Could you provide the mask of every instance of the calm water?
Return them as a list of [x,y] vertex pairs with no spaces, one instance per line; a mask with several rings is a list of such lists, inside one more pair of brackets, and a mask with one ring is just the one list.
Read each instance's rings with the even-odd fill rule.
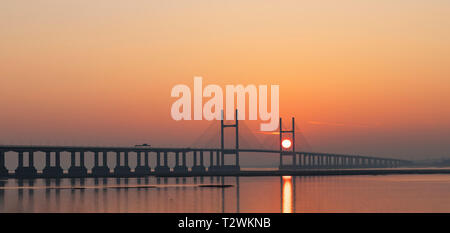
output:
[[[15,179],[0,180],[0,212],[450,212],[450,175],[387,175],[383,176],[335,176],[313,177],[249,177],[157,178],[153,177],[145,178],[72,179],[50,180],[41,179],[20,181]],[[210,184],[220,185],[211,187]]]

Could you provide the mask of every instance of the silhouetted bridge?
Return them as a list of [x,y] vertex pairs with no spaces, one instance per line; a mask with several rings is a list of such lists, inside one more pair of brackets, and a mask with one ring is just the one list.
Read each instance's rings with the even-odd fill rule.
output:
[[[233,150],[226,150],[206,148],[150,148],[128,147],[92,147],[70,146],[0,146],[0,175],[4,176],[28,178],[33,177],[47,177],[51,178],[64,177],[104,177],[111,176],[122,177],[156,175],[182,175],[193,174],[197,175],[208,174],[239,174],[240,169],[238,165],[225,165],[225,155],[237,152]],[[337,169],[394,167],[405,165],[408,161],[394,159],[352,155],[305,152],[296,152],[294,153],[285,153],[284,156],[293,156],[295,163],[287,164],[281,164],[280,169],[292,170],[297,169]],[[18,158],[18,166],[11,175],[5,167],[5,152],[14,152]],[[42,171],[36,171],[34,157],[35,152],[45,152],[45,166]],[[68,171],[63,171],[61,164],[61,157],[63,152],[69,153],[71,162]],[[274,150],[248,149],[240,149],[239,152],[258,153],[280,153],[280,151]],[[86,156],[94,156],[94,165],[91,171],[86,168],[85,161]],[[112,172],[107,163],[107,156],[115,156],[116,162]],[[136,167],[132,171],[129,165],[131,152],[137,156],[132,156],[136,163]],[[150,167],[150,156],[156,156],[156,166]],[[190,155],[192,162],[190,169],[187,164],[187,159]],[[28,156],[28,163],[24,165],[24,156]],[[208,164],[205,164],[205,156],[209,156]],[[170,158],[175,165],[170,167]]]
[[[243,152],[260,154],[265,153],[272,153],[279,154],[279,171],[288,171],[316,169],[385,168],[405,165],[410,162],[404,160],[353,155],[307,152],[295,151],[295,136],[294,119],[292,119],[292,130],[288,131],[282,130],[280,117],[280,150],[246,149],[239,148],[239,140],[237,112],[235,124],[226,125],[221,120],[221,148],[177,148],[133,147],[53,146],[18,146],[6,145],[0,146],[0,177],[34,178],[39,177],[55,178],[64,177],[106,177],[111,176],[120,177],[143,176],[151,175],[170,176],[177,175],[181,176],[190,175],[240,175],[244,173],[240,170],[239,153]],[[224,130],[227,126],[235,128],[236,145],[234,149],[224,149]],[[14,153],[17,157],[18,167],[10,174],[5,165],[5,156],[7,152]],[[42,171],[37,171],[34,161],[36,151],[45,153],[45,166]],[[61,166],[61,153],[70,153],[70,168],[65,172]],[[281,148],[281,142],[285,133],[291,133],[292,147],[288,148]],[[90,172],[86,167],[85,156],[94,156],[94,166]],[[115,166],[112,172],[107,163],[108,156],[115,156]],[[130,153],[135,154],[136,166],[132,171],[129,165]],[[225,165],[225,156],[235,155],[235,164]],[[156,164],[152,169],[149,156],[156,156]],[[188,156],[192,156],[192,166],[188,168],[187,161]],[[283,159],[290,156],[291,161],[288,165]],[[209,156],[208,164],[205,164],[205,156]],[[24,164],[24,156],[27,156],[27,164]],[[171,158],[174,166],[169,166]]]

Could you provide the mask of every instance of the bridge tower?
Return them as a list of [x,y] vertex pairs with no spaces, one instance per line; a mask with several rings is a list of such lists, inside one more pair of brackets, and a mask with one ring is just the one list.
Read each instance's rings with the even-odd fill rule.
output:
[[[239,158],[239,134],[238,115],[238,111],[236,108],[235,113],[235,124],[232,124],[228,125],[224,124],[224,113],[222,109],[221,116],[221,165],[219,169],[221,170],[230,171],[240,171]],[[235,150],[227,149],[224,148],[224,129],[228,127],[234,127],[235,129],[235,140],[236,138],[235,146]],[[225,155],[227,155],[228,154],[234,154],[235,156],[235,164],[233,165],[225,165]]]
[[[282,119],[280,116],[279,123],[279,137],[280,157],[280,162],[279,169],[281,169],[290,168],[295,169],[297,164],[296,158],[295,145],[295,119],[296,118],[292,117],[292,129],[290,130],[283,130],[282,127]],[[283,134],[291,134],[291,147],[289,148],[283,148],[282,144],[284,137],[283,139]],[[283,156],[292,156],[292,165],[284,165],[283,162]]]

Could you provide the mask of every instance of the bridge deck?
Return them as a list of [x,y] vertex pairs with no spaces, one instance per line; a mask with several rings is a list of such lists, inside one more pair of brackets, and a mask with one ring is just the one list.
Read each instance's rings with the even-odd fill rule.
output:
[[[130,147],[108,146],[51,146],[29,145],[0,145],[0,151],[12,151],[16,152],[19,151],[33,151],[35,152],[40,151],[44,152],[49,151],[71,152],[72,151],[97,152],[168,152],[176,152],[211,151],[220,151],[220,148],[209,148],[169,147]],[[408,162],[405,160],[381,157],[369,156],[350,154],[322,153],[324,152],[295,151],[295,154],[304,154],[313,155],[328,156],[351,157],[356,158],[379,159],[388,160]],[[280,154],[280,152],[287,154],[293,152],[279,151],[281,150],[258,149],[241,149],[241,148],[237,151],[241,152],[256,153],[267,153]],[[231,149],[225,149],[224,152],[227,153],[235,153],[235,150]]]

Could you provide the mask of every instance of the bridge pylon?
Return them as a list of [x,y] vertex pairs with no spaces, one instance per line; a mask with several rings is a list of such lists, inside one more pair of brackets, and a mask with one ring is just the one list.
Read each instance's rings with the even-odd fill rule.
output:
[[[293,169],[297,168],[297,162],[296,160],[297,156],[295,150],[295,119],[296,118],[292,117],[292,129],[290,130],[283,130],[282,127],[282,119],[280,116],[279,123],[279,140],[280,154],[279,169]],[[283,148],[282,143],[284,139],[282,134],[291,134],[291,147],[289,148]],[[283,164],[283,157],[286,156],[292,156],[292,163],[291,165],[287,165]]]
[[[222,109],[221,116],[221,159],[220,166],[217,168],[222,171],[240,171],[239,158],[239,130],[238,115],[238,111],[236,108],[235,113],[235,124],[224,124],[224,114]],[[235,128],[235,149],[225,149],[224,136],[224,129],[228,127]],[[233,165],[225,165],[225,155],[235,155],[235,164]]]

